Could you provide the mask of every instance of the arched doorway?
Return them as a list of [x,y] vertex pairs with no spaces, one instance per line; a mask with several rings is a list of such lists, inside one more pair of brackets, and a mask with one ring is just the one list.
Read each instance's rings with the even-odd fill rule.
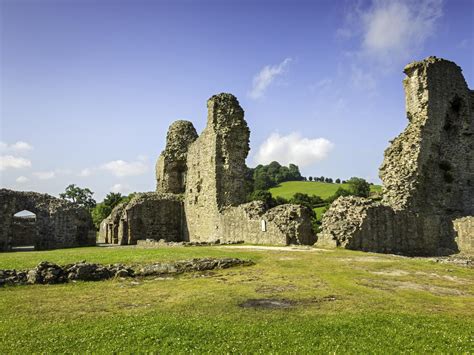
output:
[[37,221],[36,214],[28,210],[21,210],[13,215],[11,238],[11,251],[25,251],[34,250],[37,239],[38,230],[37,229]]

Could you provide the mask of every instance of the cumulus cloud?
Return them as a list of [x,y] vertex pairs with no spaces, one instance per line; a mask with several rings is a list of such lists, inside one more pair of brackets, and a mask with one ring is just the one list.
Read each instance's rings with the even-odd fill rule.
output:
[[114,184],[109,190],[115,193],[128,194],[132,191],[129,185],[125,184],[117,183],[118,184]]
[[31,161],[25,158],[12,156],[13,155],[1,155],[0,158],[0,171],[2,171],[8,169],[17,169],[21,168],[30,167],[31,165]]
[[41,180],[47,180],[52,179],[56,177],[56,172],[54,171],[44,171],[40,172],[34,172],[33,175],[37,178]]
[[121,160],[114,160],[116,161],[111,161],[102,165],[101,169],[111,172],[114,175],[118,177],[131,176],[142,175],[148,171],[148,167],[146,163],[142,160],[128,162]]
[[16,178],[16,182],[21,184],[24,183],[28,182],[30,180],[27,177],[23,176],[18,176],[20,177]]
[[265,92],[275,79],[277,77],[284,73],[291,62],[291,58],[286,58],[284,61],[276,65],[268,65],[263,68],[253,79],[252,88],[249,93],[249,97],[253,99],[258,99],[263,96]]
[[93,171],[93,170],[89,168],[85,168],[83,169],[82,169],[78,175],[81,177],[88,177],[92,175]]
[[16,143],[10,144],[10,145],[4,142],[0,142],[0,151],[20,152],[24,152],[29,151],[33,149],[32,145],[26,142],[22,141],[17,141]]
[[421,0],[417,1],[403,0],[372,0],[368,7],[362,8],[359,4],[350,17],[353,26],[352,31],[361,34],[360,54],[372,58],[385,64],[396,63],[412,59],[419,50],[427,38],[434,34],[437,20],[443,15],[443,0]]
[[273,161],[277,161],[285,165],[293,162],[301,167],[309,166],[318,161],[325,159],[333,148],[335,144],[324,138],[307,138],[303,137],[298,133],[290,133],[289,135],[283,136],[277,133],[272,133],[263,143],[259,148],[255,158],[256,164],[267,164]]

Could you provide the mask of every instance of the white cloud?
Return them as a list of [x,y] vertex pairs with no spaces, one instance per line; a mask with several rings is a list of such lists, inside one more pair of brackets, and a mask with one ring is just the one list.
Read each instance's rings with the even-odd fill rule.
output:
[[289,135],[283,136],[277,133],[272,133],[263,143],[259,148],[255,158],[256,164],[267,164],[273,161],[277,161],[285,166],[291,163],[297,164],[301,167],[309,166],[318,161],[325,159],[333,148],[335,144],[324,138],[314,138],[314,139],[302,137],[299,133],[290,133]]
[[9,145],[8,144],[4,142],[0,142],[0,151],[23,152],[29,151],[33,149],[33,146],[26,142],[22,141],[17,141],[16,143]]
[[130,176],[141,175],[148,171],[148,167],[146,163],[141,160],[132,162],[128,162],[121,160],[115,160],[102,165],[101,169],[111,172],[114,175],[118,177]]
[[117,183],[118,184],[114,184],[109,190],[115,193],[128,194],[132,191],[129,185],[125,184]]
[[291,58],[287,58],[279,64],[275,65],[268,65],[263,68],[253,79],[252,89],[249,93],[250,98],[255,99],[262,97],[267,89],[276,77],[284,73],[288,66],[291,61]]
[[24,176],[19,176],[16,180],[16,182],[22,184],[20,183],[25,183],[29,181],[30,180],[26,177]]
[[361,26],[362,41],[361,46],[361,54],[377,60],[385,64],[397,63],[401,61],[411,60],[415,54],[419,51],[426,39],[434,34],[436,22],[442,15],[443,0],[421,0],[417,1],[401,0],[373,0],[368,8],[357,10],[359,15],[358,26]]
[[29,167],[31,166],[31,161],[27,159],[20,157],[15,157],[11,155],[1,155],[0,158],[0,171],[2,171],[11,168],[15,169]]
[[56,175],[55,171],[45,171],[41,172],[34,172],[33,175],[39,179],[42,180],[46,180],[51,179],[56,177]]
[[87,177],[91,176],[93,172],[92,169],[88,168],[85,168],[81,170],[79,174],[80,177]]

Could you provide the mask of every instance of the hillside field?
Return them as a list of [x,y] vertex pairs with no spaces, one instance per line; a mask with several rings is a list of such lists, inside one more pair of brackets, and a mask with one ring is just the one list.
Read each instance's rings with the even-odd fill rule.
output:
[[[23,269],[33,267],[43,260],[64,264],[84,260],[106,264],[120,262],[133,265],[169,260],[182,260],[200,257],[237,257],[254,261],[256,265],[163,278],[114,279],[96,282],[79,282],[56,285],[10,286],[0,287],[0,354],[60,353],[216,353],[367,353],[376,354],[399,353],[469,353],[472,349],[472,330],[474,326],[474,279],[472,270],[454,265],[441,264],[429,259],[411,258],[343,250],[299,249],[257,249],[251,246],[165,247],[158,249],[142,249],[134,247],[94,247],[32,252],[0,253],[0,269],[11,268]],[[261,299],[287,303],[284,308],[263,308],[244,306]]]
[[[325,199],[331,196],[336,192],[339,187],[342,187],[349,190],[349,185],[347,184],[326,183],[320,182],[298,181],[288,181],[280,184],[276,187],[272,188],[269,190],[272,194],[275,197],[279,196],[284,198],[289,199],[296,193],[304,193],[310,195],[315,195],[319,196],[324,199]],[[371,185],[371,191],[376,192],[381,192],[382,187],[378,185]]]

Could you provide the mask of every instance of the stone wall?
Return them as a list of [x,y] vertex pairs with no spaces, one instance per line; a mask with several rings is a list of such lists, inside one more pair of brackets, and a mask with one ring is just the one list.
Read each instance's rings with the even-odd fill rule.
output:
[[187,167],[186,162],[188,149],[189,145],[197,139],[198,135],[192,123],[188,121],[179,120],[173,123],[170,127],[167,134],[167,141],[165,150],[161,154],[156,165],[156,169],[157,191],[164,193],[176,193],[174,194],[184,193],[186,188],[185,184],[186,182]]
[[244,112],[236,98],[230,94],[221,94],[211,97],[208,101],[208,118],[206,128],[197,140],[189,146],[187,161],[188,170],[185,200],[185,213],[190,236],[197,241],[210,241],[219,239],[220,235],[221,222],[220,213],[229,206],[236,206],[245,202],[244,176],[246,168],[245,161],[249,151],[249,140],[250,132],[244,117]]
[[36,218],[14,218],[11,232],[14,237],[11,240],[11,247],[26,246],[31,246],[35,245],[35,241],[37,237]]
[[458,252],[462,247],[459,242],[468,246],[474,236],[464,224],[454,222],[462,217],[474,215],[474,127],[473,92],[469,90],[460,69],[455,63],[429,56],[425,61],[410,63],[404,71],[407,76],[404,81],[407,115],[409,123],[404,132],[394,139],[391,145],[385,152],[385,158],[380,170],[380,176],[383,182],[383,197],[382,204],[359,198],[340,198],[333,203],[323,218],[322,231],[318,237],[318,245],[335,245],[353,249],[381,252],[399,253],[409,255],[434,255]]
[[151,192],[137,194],[130,202],[121,204],[116,207],[108,218],[102,222],[99,237],[99,241],[107,243],[124,245],[131,244],[136,244],[138,240],[151,239],[171,241],[180,241],[186,233],[184,223],[184,214],[182,198],[178,195]]
[[305,207],[298,205],[281,205],[266,211],[263,201],[255,201],[235,207],[229,207],[222,212],[220,220],[220,231],[219,238],[221,242],[235,242],[243,240],[248,243],[259,244],[273,244],[278,245],[301,244],[314,244],[315,238],[312,232],[311,219],[311,212]]
[[212,97],[207,102],[208,111],[207,126],[198,138],[191,123],[186,121],[178,121],[171,125],[167,137],[167,145],[157,162],[157,189],[159,193],[168,192],[173,194],[145,194],[133,199],[128,206],[118,206],[100,226],[100,241],[118,244],[134,244],[139,240],[151,239],[172,242],[210,243],[219,241],[223,243],[241,241],[264,244],[314,244],[314,237],[311,227],[311,214],[304,207],[292,205],[280,206],[267,211],[257,203],[241,205],[246,202],[245,176],[247,169],[245,163],[249,150],[249,140],[250,132],[244,117],[244,112],[234,95],[223,93]]
[[14,232],[14,214],[23,210],[28,210],[36,215],[36,228],[37,232],[34,241],[35,249],[40,250],[89,245],[95,245],[95,230],[90,215],[86,210],[67,201],[53,197],[49,195],[32,192],[25,192],[0,189],[0,251],[10,251],[12,246],[16,244]]
[[470,216],[472,217],[467,217],[461,218],[454,220],[453,224],[457,234],[456,238],[456,242],[461,252],[470,253],[474,253],[474,217]]

